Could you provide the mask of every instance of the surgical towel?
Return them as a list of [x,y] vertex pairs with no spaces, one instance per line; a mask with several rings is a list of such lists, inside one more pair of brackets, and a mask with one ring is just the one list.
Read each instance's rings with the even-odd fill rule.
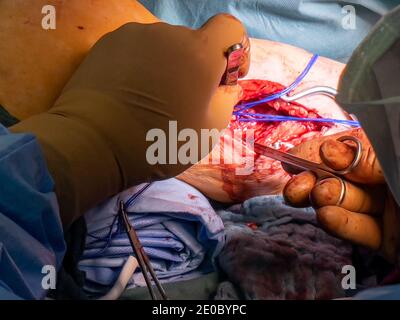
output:
[[[130,222],[135,229],[146,253],[149,257],[160,281],[164,282],[190,279],[213,270],[211,258],[219,252],[223,244],[223,223],[204,196],[190,185],[176,179],[169,179],[153,183],[126,208]],[[118,218],[118,204],[121,199],[127,204],[144,186],[140,185],[129,189],[90,211],[85,216],[88,231],[84,253],[78,267],[87,274],[85,288],[89,292],[101,294],[108,290],[115,282],[128,256],[134,254],[126,233]],[[129,287],[146,285],[139,268],[129,283]]]
[[[217,293],[216,299],[231,299],[238,296],[248,299],[330,299],[345,296],[341,283],[343,278],[342,268],[346,265],[351,265],[352,247],[347,243],[329,235],[317,225],[315,212],[312,208],[300,209],[286,206],[281,196],[263,196],[250,199],[240,207],[234,207],[229,211],[218,211],[225,224],[226,244],[218,258],[219,265],[233,285],[222,283]],[[238,292],[232,291],[238,288]]]

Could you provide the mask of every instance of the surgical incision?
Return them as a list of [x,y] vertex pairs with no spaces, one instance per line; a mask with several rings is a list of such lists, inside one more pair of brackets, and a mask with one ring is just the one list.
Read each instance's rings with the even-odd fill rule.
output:
[[[322,136],[333,124],[322,122],[303,122],[299,121],[241,122],[233,115],[231,123],[220,139],[220,142],[207,157],[182,174],[179,178],[184,181],[195,186],[211,198],[223,202],[239,202],[254,196],[280,193],[290,176],[282,168],[280,162],[262,156],[256,155],[254,159],[254,167],[251,173],[246,175],[237,175],[237,168],[243,164],[234,160],[244,156],[240,143],[227,143],[235,138],[235,132],[253,130],[255,142],[284,151],[288,150],[304,141]],[[295,102],[288,103],[280,99],[272,101],[260,104],[250,109],[249,113],[260,113],[272,115],[286,115],[304,118],[321,118],[317,110],[312,109]],[[264,80],[244,80],[239,83],[243,89],[242,101],[238,105],[246,102],[257,101],[268,95],[282,90],[284,86],[275,82]],[[220,158],[218,165],[210,159]],[[226,148],[232,148],[227,153]]]

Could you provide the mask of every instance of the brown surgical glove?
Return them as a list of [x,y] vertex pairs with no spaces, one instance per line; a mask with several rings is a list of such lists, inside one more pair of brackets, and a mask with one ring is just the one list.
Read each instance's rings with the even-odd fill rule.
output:
[[[382,170],[370,143],[364,132],[360,128],[305,142],[289,151],[298,156],[318,163],[322,162],[333,169],[342,170],[348,167],[353,161],[355,154],[355,145],[351,142],[340,142],[335,140],[342,136],[353,136],[358,138],[362,144],[362,156],[358,165],[349,173],[343,177],[345,193],[342,201],[338,203],[342,189],[341,181],[334,177],[317,180],[317,176],[313,172],[306,171],[294,176],[286,185],[283,192],[284,197],[289,204],[300,207],[312,205],[316,210],[318,220],[327,231],[341,238],[374,250],[379,250],[389,261],[394,262],[400,242],[400,227],[399,210],[386,186]],[[290,172],[294,169],[284,165],[285,169]]]
[[[130,186],[151,179],[167,178],[177,175],[188,167],[180,164],[150,165],[146,158],[146,149],[153,141],[146,142],[146,133],[153,128],[161,128],[168,138],[169,121],[177,121],[178,131],[185,128],[192,128],[200,135],[200,129],[223,128],[229,123],[233,107],[239,99],[240,91],[239,86],[219,87],[226,65],[225,51],[235,43],[242,43],[246,36],[243,25],[230,15],[218,15],[211,19],[199,30],[159,23],[145,25],[134,23],[127,24],[102,38],[93,48],[66,86],[53,108],[46,112],[23,121],[11,128],[12,132],[30,132],[36,135],[42,147],[55,183],[63,223],[67,226],[87,210],[100,202]],[[221,101],[230,101],[226,105],[220,105]],[[221,95],[225,95],[227,99],[221,99]],[[241,70],[244,75],[248,70]]]

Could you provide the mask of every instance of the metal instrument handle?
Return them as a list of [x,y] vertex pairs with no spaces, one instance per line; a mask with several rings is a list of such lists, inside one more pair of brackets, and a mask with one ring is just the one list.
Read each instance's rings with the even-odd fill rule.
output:
[[337,94],[337,90],[331,87],[325,86],[315,86],[292,95],[288,96],[287,94],[282,96],[281,99],[287,102],[292,102],[307,96],[316,95],[325,95],[333,99],[335,99],[335,98]]
[[119,211],[131,245],[137,259],[142,272],[152,300],[157,300],[157,297],[152,287],[151,281],[148,275],[148,271],[149,272],[163,300],[167,300],[167,296],[153,269],[150,261],[147,255],[144,251],[143,247],[134,229],[130,223],[127,216],[124,206],[124,202],[120,201]]
[[304,170],[309,170],[314,172],[321,177],[326,176],[331,176],[335,177],[338,175],[343,175],[347,174],[353,170],[359,163],[361,159],[362,153],[362,145],[360,141],[356,138],[352,136],[342,136],[336,140],[343,142],[344,141],[352,141],[356,143],[357,149],[356,154],[351,164],[346,168],[342,170],[335,170],[322,163],[316,163],[296,156],[291,154],[258,144],[255,144],[254,147],[255,152],[271,158],[285,163]]
[[236,85],[238,81],[239,77],[240,68],[243,54],[244,54],[245,49],[241,43],[237,43],[229,48],[226,53],[227,61],[227,65],[225,73],[222,80],[221,84],[226,85]]

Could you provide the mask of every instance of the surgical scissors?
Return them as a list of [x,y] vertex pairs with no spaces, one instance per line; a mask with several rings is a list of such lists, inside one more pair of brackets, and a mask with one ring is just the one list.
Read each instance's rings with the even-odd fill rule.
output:
[[362,155],[362,145],[359,139],[352,136],[342,136],[336,140],[343,142],[346,141],[353,141],[356,145],[356,151],[355,156],[351,164],[346,168],[342,170],[335,170],[322,163],[318,163],[307,160],[288,153],[255,143],[254,147],[254,151],[265,156],[282,162],[304,170],[309,170],[315,173],[319,177],[319,181],[329,177],[333,177],[339,180],[342,186],[341,193],[338,200],[337,205],[341,204],[345,196],[346,190],[346,186],[343,180],[340,176],[350,173],[360,162]]
[[119,214],[123,222],[126,231],[128,235],[129,240],[139,264],[147,286],[152,299],[157,301],[157,297],[153,289],[148,273],[149,272],[163,300],[167,300],[167,296],[153,269],[150,261],[141,244],[136,232],[130,223],[125,210],[125,205],[123,201],[120,201],[119,206]]

